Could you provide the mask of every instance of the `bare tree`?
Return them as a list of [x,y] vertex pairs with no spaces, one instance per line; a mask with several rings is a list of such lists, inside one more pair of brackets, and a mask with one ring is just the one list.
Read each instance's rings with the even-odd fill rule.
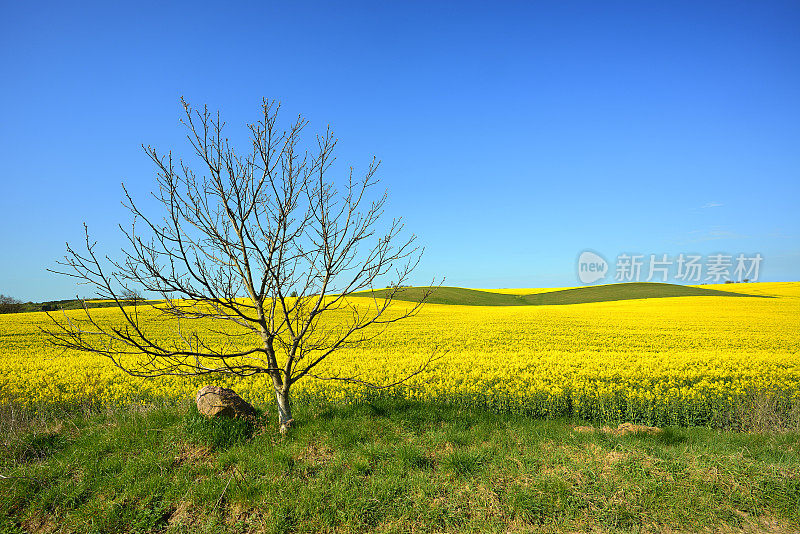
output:
[[0,294],[0,314],[9,313],[14,313],[22,310],[22,302],[10,296]]
[[[130,229],[121,228],[129,242],[120,261],[99,257],[85,227],[85,250],[79,252],[67,244],[67,254],[56,271],[93,286],[101,298],[114,299],[122,315],[121,325],[100,321],[85,304],[81,317],[52,316],[56,327],[47,331],[53,343],[61,347],[103,355],[128,374],[139,377],[226,375],[245,377],[266,373],[271,377],[282,432],[293,422],[289,397],[294,383],[306,377],[388,387],[398,384],[370,384],[354,376],[326,376],[319,365],[335,350],[373,338],[388,324],[414,315],[431,292],[426,290],[419,301],[400,309],[389,305],[418,263],[422,252],[415,244],[415,235],[401,239],[402,221],[381,221],[386,194],[368,199],[380,163],[374,158],[363,175],[355,176],[352,167],[337,185],[330,177],[336,141],[330,129],[317,137],[311,151],[301,148],[301,134],[308,122],[301,116],[284,132],[277,127],[279,104],[263,99],[260,120],[248,126],[251,147],[247,154],[237,153],[224,135],[219,113],[194,110],[181,98],[185,113],[181,121],[202,170],[195,172],[185,160],[142,146],[157,168],[159,191],[153,195],[167,212],[161,221],[148,217],[137,207],[124,185],[125,205],[134,216]],[[364,304],[357,304],[347,297],[358,291],[387,286],[383,279],[391,277],[390,290]],[[164,340],[152,315],[178,320],[179,339]],[[161,301],[144,306],[125,306],[132,291],[158,295]],[[228,324],[224,331],[213,328],[186,330],[189,325]],[[425,369],[432,356],[421,367],[410,369],[403,381]],[[225,343],[212,341],[223,333]]]
[[141,303],[144,299],[141,294],[137,289],[127,289],[120,294],[120,298],[124,303],[126,305],[136,305]]

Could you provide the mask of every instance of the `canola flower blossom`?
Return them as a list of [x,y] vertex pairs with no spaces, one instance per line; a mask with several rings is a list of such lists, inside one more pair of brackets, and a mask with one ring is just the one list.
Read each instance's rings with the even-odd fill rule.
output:
[[[787,410],[800,403],[800,283],[758,283],[715,288],[773,298],[692,296],[562,305],[518,306],[462,306],[427,304],[416,317],[396,323],[372,341],[337,352],[326,360],[320,373],[329,376],[356,376],[373,383],[390,383],[402,377],[437,350],[441,357],[428,370],[397,387],[379,394],[481,407],[540,416],[575,416],[600,421],[630,421],[654,425],[709,425],[751,396],[764,392],[778,399]],[[263,374],[244,379],[219,377],[138,379],[125,374],[100,355],[56,350],[38,329],[50,320],[39,312],[0,315],[0,400],[34,406],[50,403],[130,404],[191,398],[199,386],[212,383],[231,387],[259,407],[268,408],[274,400],[269,377]],[[374,396],[378,393],[364,386],[307,378],[295,384],[293,402],[345,403]],[[111,307],[91,310],[104,320],[114,321],[119,311]],[[176,325],[159,323],[165,337],[175,336]],[[506,290],[513,295],[545,290]]]

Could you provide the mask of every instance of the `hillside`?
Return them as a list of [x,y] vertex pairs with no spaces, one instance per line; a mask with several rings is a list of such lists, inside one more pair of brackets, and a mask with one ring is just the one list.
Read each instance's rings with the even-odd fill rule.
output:
[[[698,296],[708,296],[772,298],[764,295],[757,295],[691,286],[687,286],[663,283],[620,283],[612,284],[563,289],[521,295],[455,287],[439,287],[427,301],[435,304],[487,306],[562,305],[640,299]],[[403,301],[419,301],[427,287],[408,287],[400,290],[394,299]],[[381,289],[372,293],[366,292],[357,295],[368,296],[373,295],[379,298],[386,296],[390,289]]]

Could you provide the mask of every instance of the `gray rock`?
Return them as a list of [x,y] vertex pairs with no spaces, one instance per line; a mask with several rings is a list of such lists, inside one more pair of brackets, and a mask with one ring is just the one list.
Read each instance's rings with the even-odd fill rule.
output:
[[216,386],[203,386],[197,393],[196,402],[198,411],[202,414],[208,417],[226,417],[230,418],[239,417],[252,417],[256,415],[255,409],[232,390]]

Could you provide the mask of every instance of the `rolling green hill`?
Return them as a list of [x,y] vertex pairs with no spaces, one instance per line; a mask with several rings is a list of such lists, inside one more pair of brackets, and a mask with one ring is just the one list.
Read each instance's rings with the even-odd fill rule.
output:
[[[553,305],[575,304],[638,299],[695,296],[710,296],[772,298],[727,291],[663,283],[620,283],[559,290],[527,295],[514,295],[454,287],[439,287],[427,301],[436,304],[488,306]],[[408,287],[400,290],[394,299],[404,301],[419,301],[427,287]],[[389,289],[373,291],[374,296],[381,298],[388,294]],[[363,292],[357,296],[370,296],[370,292]]]

